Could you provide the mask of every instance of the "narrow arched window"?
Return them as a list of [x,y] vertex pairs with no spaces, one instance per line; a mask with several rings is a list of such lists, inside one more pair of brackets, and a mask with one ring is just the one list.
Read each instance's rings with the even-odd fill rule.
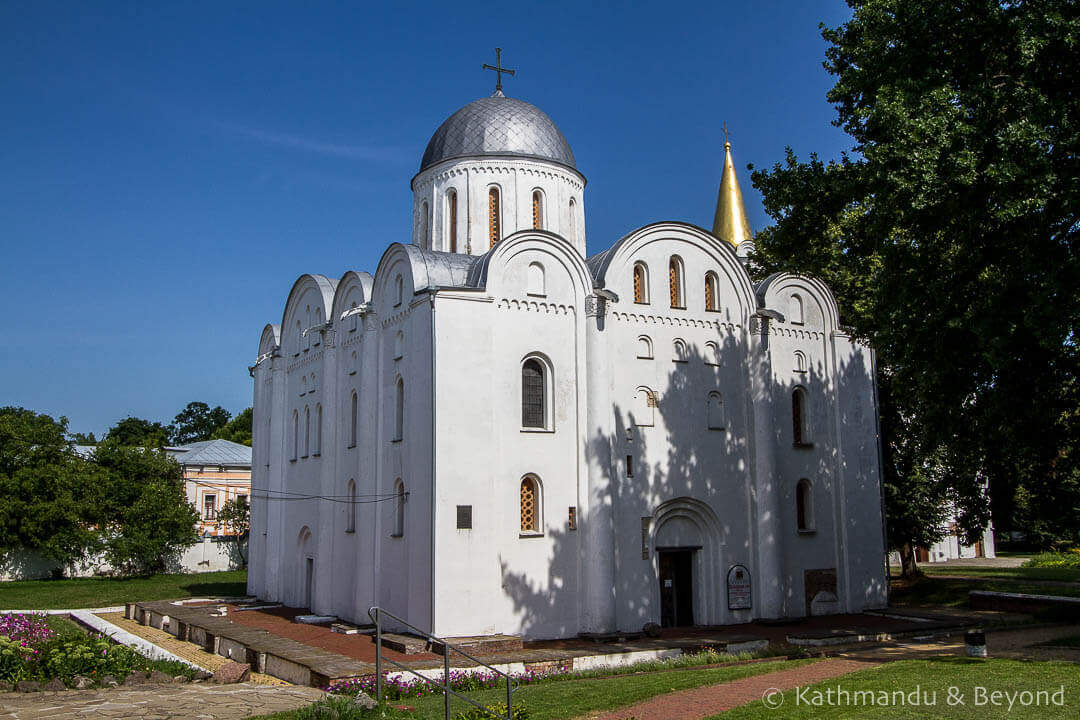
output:
[[708,395],[707,402],[707,427],[711,430],[721,430],[725,429],[723,401],[722,396],[719,392],[712,392]]
[[528,428],[544,428],[546,419],[545,396],[545,383],[544,368],[540,361],[534,358],[529,358],[522,364],[522,426]]
[[669,264],[669,279],[670,301],[671,307],[680,309],[684,307],[683,298],[682,275],[682,267],[680,259],[676,257],[671,257]]
[[688,362],[688,349],[685,341],[677,337],[673,342],[673,355],[672,360],[675,362]]
[[720,359],[720,349],[718,343],[710,341],[705,344],[705,354],[704,361],[706,365],[718,366],[721,364]]
[[534,190],[532,194],[532,207],[533,229],[543,229],[543,201],[542,192],[539,190]]
[[399,441],[403,439],[403,424],[404,402],[404,384],[403,379],[399,378],[396,384],[395,411],[394,426],[394,440]]
[[529,264],[527,271],[527,294],[537,296],[545,296],[545,273],[543,265],[538,262],[533,262]]
[[347,509],[346,532],[351,533],[355,532],[356,527],[357,501],[356,485],[355,480],[350,479],[348,485],[348,504]]
[[457,253],[457,193],[454,189],[447,192],[448,218],[448,246],[449,252]]
[[648,304],[648,283],[647,268],[644,263],[635,263],[633,271],[634,295],[634,302],[638,304]]
[[296,323],[296,340],[295,351],[294,355],[299,355],[301,351],[302,347],[302,325],[300,320],[298,319]]
[[653,359],[653,348],[651,339],[647,336],[643,335],[638,337],[638,343],[637,358],[642,359]]
[[394,497],[395,506],[394,511],[393,537],[401,537],[404,535],[405,523],[405,509],[406,495],[404,483],[399,477],[395,482]]
[[812,485],[808,479],[800,479],[796,488],[796,511],[797,527],[799,531],[810,531],[814,529]]
[[798,373],[803,373],[807,372],[807,363],[805,354],[801,351],[796,350],[794,354],[794,371]]
[[716,273],[708,272],[705,277],[705,310],[709,311],[713,311],[717,310],[717,295],[718,285]]
[[577,228],[576,201],[573,197],[569,201],[569,238],[572,243],[576,242]]
[[807,400],[805,388],[798,387],[792,392],[792,412],[793,434],[793,442],[796,446],[800,446],[808,444],[809,437],[807,423]]
[[358,417],[358,394],[354,391],[351,395],[351,413],[349,441],[348,447],[351,448],[355,447],[357,443]]
[[[355,313],[349,316],[349,331],[354,333],[357,329],[358,315],[359,314]],[[354,310],[357,306],[357,301],[352,301],[350,306],[350,310]]]
[[310,408],[305,407],[304,419],[305,421],[305,429],[304,452],[302,456],[305,458],[309,456],[310,452]]
[[791,297],[789,310],[790,320],[791,324],[804,324],[804,305],[801,296],[797,294],[793,294]]
[[526,476],[521,480],[519,497],[520,505],[520,532],[531,534],[540,532],[540,489],[537,480],[532,476]]
[[489,227],[489,249],[493,247],[501,238],[501,214],[499,188],[493,187],[489,189],[488,199],[489,201],[488,213]]
[[312,327],[311,316],[311,307],[307,305],[305,316],[306,325],[304,331],[304,350],[306,351],[310,349],[311,343],[311,333],[307,331]]
[[430,249],[430,232],[429,209],[428,203],[425,200],[421,205],[419,223],[418,241],[422,248],[426,249]]
[[395,307],[400,305],[403,301],[403,279],[401,275],[395,277]]
[[294,410],[292,421],[292,434],[293,438],[291,460],[295,461],[298,456],[299,438],[298,411]]
[[316,404],[315,421],[315,436],[314,455],[317,456],[321,455],[323,418],[323,413],[321,404]]

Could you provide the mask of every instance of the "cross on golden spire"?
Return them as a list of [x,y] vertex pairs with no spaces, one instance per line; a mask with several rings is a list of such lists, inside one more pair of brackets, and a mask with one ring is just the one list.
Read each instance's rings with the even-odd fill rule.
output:
[[501,48],[496,48],[496,65],[494,66],[484,63],[481,68],[496,71],[497,75],[496,92],[498,94],[502,94],[502,88],[501,77],[503,73],[509,74],[511,76],[515,76],[515,70],[501,67]]
[[725,146],[729,146],[728,129],[725,120],[722,124],[722,131],[724,136]]

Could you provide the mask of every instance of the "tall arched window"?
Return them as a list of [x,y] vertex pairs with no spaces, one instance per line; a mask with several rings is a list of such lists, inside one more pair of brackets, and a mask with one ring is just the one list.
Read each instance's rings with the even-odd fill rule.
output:
[[394,514],[393,533],[393,537],[401,537],[404,535],[405,523],[405,510],[406,494],[404,484],[399,477],[395,482],[394,494],[395,498]]
[[807,363],[805,354],[802,351],[796,350],[794,354],[794,371],[798,373],[803,373],[807,372]]
[[403,279],[401,275],[395,277],[395,307],[400,305],[403,301]]
[[814,530],[813,501],[812,486],[809,480],[804,478],[798,481],[796,489],[796,502],[797,530],[806,532]]
[[347,534],[355,532],[356,526],[357,502],[356,484],[354,479],[350,479],[347,486],[348,498],[346,529]]
[[306,351],[310,349],[311,343],[311,334],[307,333],[307,329],[312,327],[311,314],[311,307],[307,305],[305,316],[306,320],[306,324],[304,332],[304,350]]
[[394,435],[393,440],[398,441],[403,440],[403,424],[404,402],[404,383],[402,378],[399,378],[396,383],[395,400]]
[[493,247],[501,238],[501,214],[499,188],[495,187],[490,187],[488,196],[489,204],[488,210],[489,212],[489,249]]
[[671,307],[680,309],[685,307],[683,300],[682,269],[682,265],[681,261],[678,257],[672,256],[669,262],[669,279],[670,301]]
[[305,429],[304,452],[302,457],[307,458],[310,453],[310,408],[305,407],[304,419],[305,421]]
[[648,274],[646,264],[639,262],[634,265],[633,273],[634,293],[634,302],[638,304],[648,304]]
[[708,394],[707,403],[707,427],[711,430],[725,430],[724,412],[722,395],[718,392],[712,392]]
[[521,377],[522,389],[521,401],[522,413],[522,426],[528,428],[544,428],[546,424],[546,410],[545,406],[546,396],[544,365],[535,358],[529,358],[522,365]]
[[803,301],[800,295],[794,293],[791,297],[789,310],[790,320],[791,324],[804,324],[804,308]]
[[792,394],[793,443],[797,446],[809,445],[808,410],[808,406],[806,390],[801,387],[797,387]]
[[454,189],[447,192],[448,218],[448,246],[449,252],[457,253],[457,193]]
[[532,207],[533,229],[543,229],[543,198],[541,190],[534,190],[532,194]]
[[573,197],[569,201],[569,238],[572,243],[576,241],[577,229],[576,201]]
[[705,275],[705,310],[709,311],[713,311],[717,310],[717,299],[718,281],[715,273],[710,272]]
[[299,355],[301,351],[302,347],[302,325],[300,320],[298,319],[296,323],[296,339],[295,350],[294,355]]
[[294,410],[292,421],[292,434],[293,438],[291,458],[290,459],[294,461],[297,460],[298,455],[299,439],[298,411]]
[[539,484],[534,476],[528,475],[523,478],[520,485],[519,499],[520,503],[520,531],[524,534],[535,534],[540,532],[541,524],[541,501]]
[[321,456],[323,418],[323,413],[321,404],[316,404],[315,421],[315,442],[313,455],[317,456]]
[[428,204],[425,200],[421,205],[420,214],[419,243],[424,249],[430,249],[430,229],[429,208]]
[[543,265],[538,262],[531,262],[528,267],[527,272],[527,294],[537,296],[544,296],[546,291],[545,288],[545,273]]
[[637,358],[642,359],[653,359],[653,348],[651,339],[647,336],[643,335],[638,337],[637,352]]
[[348,447],[351,448],[355,447],[357,443],[358,417],[358,397],[357,392],[353,391],[351,395],[351,413],[349,441]]

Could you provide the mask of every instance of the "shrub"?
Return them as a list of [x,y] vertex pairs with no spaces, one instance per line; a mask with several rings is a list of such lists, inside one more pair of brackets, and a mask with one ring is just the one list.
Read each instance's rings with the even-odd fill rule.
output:
[[[498,703],[498,704],[486,706],[487,712],[478,708],[473,708],[465,712],[458,713],[455,717],[455,720],[491,720],[497,717],[505,718],[507,714],[507,707],[505,703]],[[512,720],[528,720],[530,716],[528,711],[524,704],[515,703],[513,707]]]
[[1025,563],[1023,567],[1038,568],[1080,568],[1080,548],[1074,548],[1066,552],[1045,552],[1034,556]]

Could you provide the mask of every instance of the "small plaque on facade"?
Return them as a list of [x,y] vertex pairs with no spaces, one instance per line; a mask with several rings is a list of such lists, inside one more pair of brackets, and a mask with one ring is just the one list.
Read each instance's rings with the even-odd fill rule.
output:
[[728,573],[727,582],[728,610],[747,609],[752,608],[751,591],[751,575],[745,566],[738,564],[731,567]]

